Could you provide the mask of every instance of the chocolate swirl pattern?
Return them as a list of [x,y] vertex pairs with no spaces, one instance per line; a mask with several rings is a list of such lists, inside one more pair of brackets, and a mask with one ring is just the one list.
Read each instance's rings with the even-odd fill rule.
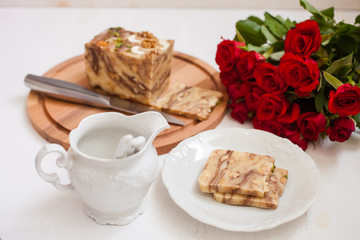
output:
[[267,180],[272,172],[275,160],[274,158],[266,155],[260,155],[252,153],[228,150],[213,150],[210,155],[206,164],[198,180],[201,192],[216,193],[214,192],[249,195],[260,197],[264,197],[264,194],[269,191],[269,184]]
[[110,28],[95,36],[92,40],[85,44],[85,55],[86,73],[89,80],[89,85],[102,93],[114,95],[127,99],[149,105],[153,105],[163,91],[169,86],[174,40],[159,40],[153,34],[146,32],[135,33],[121,28]]
[[257,207],[271,209],[277,209],[279,202],[279,198],[282,194],[284,190],[285,186],[287,182],[287,177],[288,171],[280,168],[276,168],[269,178],[269,191],[264,194],[264,197],[257,197],[253,196],[236,194],[226,193],[217,193],[219,192],[214,193],[214,199],[219,202],[227,204],[236,205],[244,205]]
[[202,121],[208,118],[212,110],[221,100],[223,96],[221,92],[216,91],[192,86],[187,86],[182,84],[178,84],[173,87],[163,94],[156,102],[156,108],[162,111],[184,116]]

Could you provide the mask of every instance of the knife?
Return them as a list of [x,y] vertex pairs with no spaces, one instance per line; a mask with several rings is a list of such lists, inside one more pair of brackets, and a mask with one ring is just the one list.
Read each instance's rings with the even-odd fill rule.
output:
[[41,92],[52,97],[59,99],[81,104],[88,105],[101,108],[110,108],[130,114],[134,114],[149,111],[156,111],[162,114],[167,121],[174,124],[184,126],[185,124],[180,120],[168,114],[161,112],[142,104],[118,98],[118,97],[102,95],[95,92],[80,85],[65,81],[41,76],[37,76],[32,74],[28,74],[24,79],[25,85],[35,91]]

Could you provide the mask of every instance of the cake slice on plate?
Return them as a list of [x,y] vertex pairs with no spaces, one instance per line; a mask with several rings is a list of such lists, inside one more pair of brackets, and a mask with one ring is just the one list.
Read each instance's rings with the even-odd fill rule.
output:
[[275,168],[273,173],[270,176],[268,182],[269,191],[264,194],[264,197],[258,197],[246,195],[226,193],[222,193],[214,192],[214,199],[219,202],[227,204],[236,205],[244,205],[270,209],[276,209],[279,204],[279,199],[283,192],[287,181],[288,171],[284,169],[279,168]]
[[201,192],[216,193],[230,193],[235,194],[250,195],[258,197],[264,197],[264,194],[269,191],[268,180],[274,167],[275,159],[270,156],[238,151],[218,149],[212,151],[202,172],[198,179]]

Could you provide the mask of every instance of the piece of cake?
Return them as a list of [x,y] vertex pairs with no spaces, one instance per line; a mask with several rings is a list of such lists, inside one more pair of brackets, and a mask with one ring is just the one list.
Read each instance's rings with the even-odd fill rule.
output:
[[257,197],[253,196],[236,194],[226,193],[214,193],[214,199],[219,202],[232,205],[244,205],[270,209],[276,209],[279,204],[279,198],[282,194],[284,190],[285,186],[287,182],[288,171],[284,169],[279,168],[275,168],[273,174],[270,175],[268,182],[269,191],[264,194],[264,197]]
[[214,192],[250,195],[260,197],[264,197],[264,193],[269,191],[268,183],[267,181],[273,169],[275,160],[274,158],[266,155],[260,155],[252,153],[220,149],[212,151],[202,172],[198,179],[201,192],[216,193]]
[[156,101],[155,107],[161,111],[184,116],[202,121],[208,118],[212,110],[219,102],[222,98],[222,93],[217,91],[202,88],[194,86],[188,86],[180,84],[174,86],[170,89]]
[[140,32],[138,33],[119,28],[110,28],[94,37],[92,40],[85,44],[85,55],[86,73],[91,87],[100,92],[105,94],[116,95],[123,98],[149,105],[153,105],[158,97],[169,86],[174,40],[159,40],[152,34],[148,32]]

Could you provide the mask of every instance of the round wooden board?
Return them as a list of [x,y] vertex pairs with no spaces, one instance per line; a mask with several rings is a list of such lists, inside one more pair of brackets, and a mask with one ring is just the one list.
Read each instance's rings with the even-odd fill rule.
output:
[[[215,107],[207,120],[201,122],[191,119],[175,116],[185,123],[185,126],[179,126],[170,124],[170,128],[163,131],[156,137],[153,143],[159,154],[163,154],[167,153],[181,141],[198,133],[205,130],[215,128],[223,118],[226,111],[226,106],[228,99],[225,88],[220,81],[218,71],[206,63],[194,57],[178,52],[174,52],[172,67],[170,86],[177,83],[183,83],[190,86],[196,86],[219,91],[223,93],[224,97],[221,103]],[[96,108],[49,98],[42,94],[34,91],[30,91],[27,101],[27,108],[32,124],[41,136],[51,143],[58,143],[67,149],[69,146],[68,136],[71,130],[75,129],[82,119],[90,115],[102,112],[112,111],[114,110]],[[87,78],[84,70],[85,66],[84,56],[82,55],[70,59],[63,62],[49,70],[44,76],[55,78],[79,84],[85,87],[90,88],[87,82]]]

